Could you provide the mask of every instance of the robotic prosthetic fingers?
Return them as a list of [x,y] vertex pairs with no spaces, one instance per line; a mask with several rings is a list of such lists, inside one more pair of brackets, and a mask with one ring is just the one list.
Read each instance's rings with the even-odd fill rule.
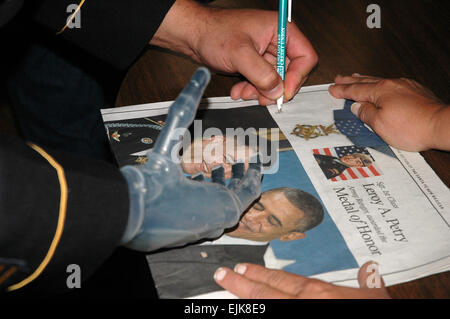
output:
[[140,166],[124,166],[121,171],[128,183],[129,187],[130,210],[128,224],[122,239],[122,245],[135,250],[149,252],[160,248],[180,246],[197,241],[203,238],[215,238],[221,235],[225,229],[236,226],[242,214],[261,194],[261,165],[259,157],[250,160],[249,168],[245,174],[243,162],[232,167],[233,175],[227,187],[225,186],[224,169],[220,166],[213,171],[211,183],[198,178],[192,179],[186,178],[179,163],[172,159],[172,154],[177,154],[182,136],[179,132],[188,128],[192,123],[205,88],[210,80],[210,72],[205,68],[199,68],[194,74],[189,83],[180,94],[170,108],[166,123],[158,138],[155,147],[149,152],[147,164]]

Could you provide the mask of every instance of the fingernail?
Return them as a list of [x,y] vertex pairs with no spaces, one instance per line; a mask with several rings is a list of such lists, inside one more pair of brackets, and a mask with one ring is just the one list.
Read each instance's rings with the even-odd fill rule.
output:
[[362,76],[358,73],[353,73],[352,76],[357,76],[355,77]]
[[356,116],[358,116],[360,107],[361,107],[361,103],[356,102],[351,105],[351,112]]
[[214,275],[214,279],[217,281],[219,281],[223,280],[226,275],[227,271],[222,267],[217,269]]
[[238,273],[239,274],[243,275],[246,271],[247,270],[247,266],[243,264],[237,264],[234,269],[234,271]]

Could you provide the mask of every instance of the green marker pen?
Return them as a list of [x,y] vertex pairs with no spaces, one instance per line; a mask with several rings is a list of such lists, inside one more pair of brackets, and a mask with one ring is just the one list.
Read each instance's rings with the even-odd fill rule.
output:
[[[277,72],[284,82],[285,76],[285,69],[286,47],[286,33],[287,21],[291,22],[291,16],[292,0],[279,0],[278,22],[278,26],[277,59]],[[284,95],[277,100],[277,104],[278,112],[282,112],[282,107]]]

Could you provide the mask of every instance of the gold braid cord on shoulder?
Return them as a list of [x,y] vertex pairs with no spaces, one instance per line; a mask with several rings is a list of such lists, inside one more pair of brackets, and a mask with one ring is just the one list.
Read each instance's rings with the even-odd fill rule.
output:
[[63,167],[57,162],[47,153],[43,149],[33,143],[28,145],[37,152],[44,158],[48,161],[51,166],[56,170],[58,178],[60,185],[60,197],[59,214],[56,231],[48,251],[45,257],[41,263],[37,268],[31,275],[20,282],[9,287],[8,286],[8,291],[12,291],[23,287],[31,282],[37,278],[47,266],[51,260],[55,252],[63,233],[64,226],[66,215],[68,195],[68,188],[66,179]]
[[64,32],[68,27],[71,21],[73,20],[77,13],[78,13],[85,2],[85,0],[81,0],[81,1],[78,6],[78,7],[72,15],[67,19],[67,23],[65,25],[60,31],[56,33],[58,35]]

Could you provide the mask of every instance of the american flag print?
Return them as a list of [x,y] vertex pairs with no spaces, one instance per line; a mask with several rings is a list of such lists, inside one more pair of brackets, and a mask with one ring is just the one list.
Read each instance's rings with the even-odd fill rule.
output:
[[361,179],[373,177],[382,175],[382,172],[369,152],[366,147],[358,147],[353,145],[351,146],[346,146],[331,148],[313,149],[313,154],[318,154],[330,156],[332,158],[338,159],[344,156],[357,153],[367,155],[372,161],[371,165],[364,167],[348,167],[339,175],[330,179],[332,182]]

